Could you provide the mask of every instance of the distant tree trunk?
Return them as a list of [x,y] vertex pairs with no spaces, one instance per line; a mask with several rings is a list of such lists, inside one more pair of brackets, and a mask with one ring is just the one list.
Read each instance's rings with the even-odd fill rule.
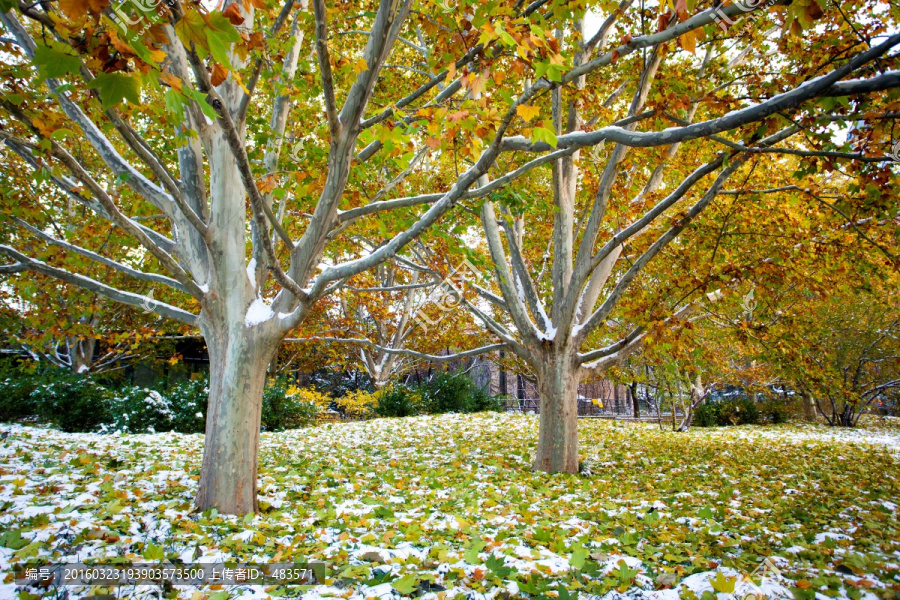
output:
[[813,422],[817,421],[815,403],[808,391],[804,390],[801,393],[803,403],[804,415],[806,421]]
[[630,386],[630,392],[632,400],[633,406],[633,415],[636,420],[640,418],[639,399],[638,401],[637,386],[638,386],[637,382],[632,382]]
[[538,446],[533,468],[538,471],[577,473],[579,468],[577,426],[577,393],[579,380],[577,372],[565,359],[560,358],[552,361],[537,373],[538,385],[540,396],[540,420]]

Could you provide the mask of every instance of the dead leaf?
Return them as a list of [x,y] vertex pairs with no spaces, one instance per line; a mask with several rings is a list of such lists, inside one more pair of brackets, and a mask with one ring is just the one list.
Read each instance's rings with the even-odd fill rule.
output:
[[243,24],[245,20],[237,4],[231,4],[224,10],[222,14],[232,23],[230,24],[237,26]]
[[214,63],[212,68],[211,77],[211,82],[213,86],[219,86],[226,79],[228,74],[228,70],[218,63]]

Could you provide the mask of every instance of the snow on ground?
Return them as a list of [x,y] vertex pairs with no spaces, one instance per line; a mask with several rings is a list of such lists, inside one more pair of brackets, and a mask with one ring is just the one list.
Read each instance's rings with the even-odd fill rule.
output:
[[[649,425],[581,420],[582,475],[546,475],[529,470],[537,432],[536,417],[485,413],[331,424],[262,436],[259,481],[261,516],[233,517],[191,511],[202,451],[202,436],[171,433],[127,436],[76,434],[16,425],[0,426],[0,600],[19,593],[9,574],[12,565],[41,556],[59,562],[119,557],[135,562],[158,555],[198,562],[231,559],[247,562],[323,561],[329,570],[314,587],[180,587],[170,592],[180,598],[343,598],[454,597],[481,598],[536,597],[668,600],[721,600],[759,593],[773,600],[894,599],[900,582],[900,532],[897,509],[900,481],[896,450],[900,431],[890,428],[844,432],[809,426],[747,427],[670,433]],[[67,588],[71,598],[109,592],[122,597],[156,597],[156,589],[145,586],[127,589]],[[758,570],[766,556],[778,570]]]

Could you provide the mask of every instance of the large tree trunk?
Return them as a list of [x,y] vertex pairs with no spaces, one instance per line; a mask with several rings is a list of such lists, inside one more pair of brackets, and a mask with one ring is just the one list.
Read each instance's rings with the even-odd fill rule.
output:
[[533,469],[547,472],[556,472],[577,473],[579,469],[577,428],[577,393],[579,378],[576,370],[565,360],[555,360],[537,372],[540,401],[539,440]]
[[278,347],[278,342],[263,336],[260,332],[239,322],[226,327],[204,332],[210,356],[210,384],[202,469],[195,505],[200,511],[215,507],[219,512],[229,514],[244,514],[257,511],[257,488],[258,448],[263,390],[265,385],[267,368]]

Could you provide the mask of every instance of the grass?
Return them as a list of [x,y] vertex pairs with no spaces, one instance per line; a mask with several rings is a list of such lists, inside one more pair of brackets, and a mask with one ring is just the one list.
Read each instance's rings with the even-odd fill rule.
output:
[[[693,600],[738,591],[767,556],[779,568],[762,585],[767,597],[803,600],[828,597],[893,598],[900,596],[900,467],[900,431],[894,428],[843,433],[808,425],[697,430],[684,434],[661,432],[651,425],[582,420],[580,437],[585,472],[579,475],[547,475],[529,470],[537,433],[537,418],[523,415],[452,415],[334,424],[262,436],[260,475],[261,515],[240,517],[192,513],[191,502],[199,472],[203,436],[174,434],[101,436],[5,425],[0,466],[0,569],[5,577],[0,598],[40,596],[38,588],[15,588],[8,573],[12,564],[42,557],[57,562],[118,557],[137,561],[159,556],[204,562],[227,558],[253,562],[321,560],[330,569],[316,587],[187,587],[168,590],[171,597],[204,598],[289,596],[366,598],[391,596],[554,597],[595,596]],[[67,588],[74,595],[103,592],[102,588]],[[146,585],[128,593],[151,596]]]

